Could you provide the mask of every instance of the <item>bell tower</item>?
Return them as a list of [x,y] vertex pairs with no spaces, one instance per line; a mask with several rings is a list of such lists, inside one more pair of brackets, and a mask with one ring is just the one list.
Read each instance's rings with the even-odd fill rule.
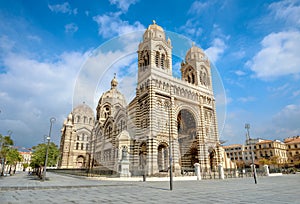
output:
[[153,21],[153,24],[149,25],[143,36],[143,41],[139,44],[138,51],[138,83],[140,84],[152,74],[172,76],[172,50],[171,41],[168,37],[167,41],[166,38],[165,33],[163,29]]
[[187,53],[185,58],[185,62],[182,62],[181,66],[181,70],[182,80],[187,81],[188,83],[207,88],[212,91],[212,83],[210,63],[208,59],[201,48],[198,47],[193,44],[193,45]]

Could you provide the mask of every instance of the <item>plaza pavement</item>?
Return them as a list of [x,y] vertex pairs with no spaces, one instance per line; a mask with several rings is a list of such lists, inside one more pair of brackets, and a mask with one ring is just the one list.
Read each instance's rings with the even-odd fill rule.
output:
[[175,178],[172,191],[169,190],[169,180],[153,181],[148,177],[146,182],[142,182],[142,178],[124,180],[106,180],[94,178],[83,178],[60,175],[48,172],[46,176],[50,179],[43,182],[35,176],[30,176],[22,172],[13,176],[0,178],[0,204],[17,203],[101,203],[199,203],[270,203],[274,204],[293,203],[300,203],[300,196],[299,192],[300,180],[300,174],[278,176],[276,177],[258,177],[258,184],[254,184],[253,178],[240,178],[220,180],[202,180],[198,181],[194,178],[186,177],[194,180],[179,180]]

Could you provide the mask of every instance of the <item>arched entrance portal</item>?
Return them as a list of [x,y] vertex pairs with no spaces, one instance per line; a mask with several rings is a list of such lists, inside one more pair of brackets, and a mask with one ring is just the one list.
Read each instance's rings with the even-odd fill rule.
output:
[[194,117],[190,111],[185,109],[184,109],[179,112],[179,113],[177,117],[177,124],[178,138],[180,153],[180,164],[183,172],[184,171],[193,169],[194,165],[194,163],[199,162],[198,155],[198,143],[196,139],[196,121]]

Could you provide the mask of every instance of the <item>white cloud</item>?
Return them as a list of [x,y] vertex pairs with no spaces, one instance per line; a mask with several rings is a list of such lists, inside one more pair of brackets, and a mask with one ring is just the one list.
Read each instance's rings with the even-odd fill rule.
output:
[[272,33],[265,37],[261,42],[262,48],[251,60],[245,64],[250,67],[251,70],[255,72],[255,76],[262,79],[270,79],[275,78],[286,75],[295,74],[300,74],[300,32],[292,31],[287,32]]
[[245,103],[254,101],[257,99],[255,97],[249,96],[247,97],[241,97],[237,99],[237,101]]
[[93,17],[93,20],[97,22],[99,27],[98,30],[99,35],[103,36],[105,38],[109,38],[118,35],[129,33],[140,30],[144,30],[145,28],[139,21],[135,21],[132,26],[128,21],[124,21],[120,19],[121,12],[116,12],[116,13],[112,13],[101,15],[100,15]]
[[239,76],[243,76],[247,74],[245,72],[240,70],[236,70],[234,73]]
[[74,33],[78,31],[78,27],[75,23],[72,23],[65,25],[65,32],[68,33]]
[[211,62],[215,63],[223,53],[226,48],[226,46],[223,40],[219,38],[215,38],[212,43],[212,46],[205,50],[205,54],[206,53],[208,57]]
[[204,3],[199,1],[195,1],[191,6],[188,12],[188,14],[201,14],[209,5],[209,3],[207,2]]
[[285,137],[290,136],[300,135],[300,128],[299,124],[300,118],[300,105],[290,104],[288,105],[287,105],[281,110],[272,118],[272,122],[274,123],[274,129],[278,135],[284,135]]
[[296,90],[298,91],[293,91],[292,96],[293,94],[293,98],[294,97],[300,96],[300,90]]
[[32,41],[41,42],[41,38],[39,36],[33,35],[28,35],[27,38]]
[[127,12],[129,7],[134,4],[138,2],[138,0],[109,0],[112,5],[116,5],[119,9],[121,9],[122,12],[125,13]]
[[199,37],[203,33],[203,29],[199,26],[198,25],[198,24],[195,19],[188,19],[185,24],[185,25],[182,26],[178,29],[181,31],[185,33],[185,35],[189,36],[191,38],[195,38]]
[[53,131],[52,140],[58,144],[60,139],[60,134],[59,130],[63,121],[65,114],[71,110],[72,98],[72,94],[74,87],[76,76],[81,64],[86,58],[87,53],[71,52],[62,53],[55,61],[48,59],[40,60],[29,57],[23,54],[14,52],[8,49],[2,57],[1,55],[1,60],[6,71],[5,73],[0,73],[0,93],[1,97],[0,104],[1,110],[0,121],[0,132],[4,133],[10,128],[13,132],[12,138],[17,141],[17,145],[21,145],[29,147],[33,144],[42,142],[43,135],[48,133],[49,123],[49,118],[54,115],[57,119]]
[[279,19],[283,19],[287,23],[290,25],[295,26],[300,26],[300,1],[298,0],[285,0],[283,1],[275,2],[269,5],[269,8],[275,16],[275,18]]
[[48,7],[52,12],[61,13],[74,14],[75,16],[78,12],[78,9],[77,8],[73,9],[71,7],[69,3],[67,2],[66,2],[62,4],[58,4],[52,5],[48,4]]

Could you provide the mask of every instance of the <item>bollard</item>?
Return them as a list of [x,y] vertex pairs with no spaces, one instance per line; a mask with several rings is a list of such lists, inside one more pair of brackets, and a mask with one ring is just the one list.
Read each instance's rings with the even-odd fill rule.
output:
[[201,177],[200,168],[200,164],[199,163],[195,163],[194,165],[195,169],[195,173],[197,177],[197,180],[201,180],[202,178]]

